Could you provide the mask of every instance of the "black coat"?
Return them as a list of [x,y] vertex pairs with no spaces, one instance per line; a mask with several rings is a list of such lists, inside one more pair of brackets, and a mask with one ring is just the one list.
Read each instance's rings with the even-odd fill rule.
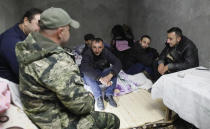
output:
[[184,36],[182,36],[181,41],[176,46],[172,47],[170,47],[166,42],[166,45],[162,52],[159,58],[159,63],[161,63],[168,64],[169,72],[174,72],[191,68],[199,66],[198,51],[197,47],[195,45],[191,40]]
[[142,46],[138,43],[135,43],[135,44],[131,49],[128,56],[127,55],[126,61],[127,59],[126,64],[126,66],[124,68],[125,70],[129,68],[133,65],[137,63],[140,63],[146,66],[151,67],[152,67],[152,65],[156,58],[157,59],[159,55],[159,54],[156,49],[149,47],[145,49],[141,47]]
[[91,49],[87,49],[84,54],[82,58],[81,65],[80,64],[80,69],[83,74],[85,74],[94,80],[96,80],[100,78],[100,75],[98,75],[98,70],[102,71],[106,68],[110,67],[110,64],[112,64],[112,68],[111,71],[114,76],[116,76],[120,71],[122,66],[121,65],[120,61],[115,55],[111,53],[108,49],[104,48],[100,55],[98,56],[97,56],[93,53]]

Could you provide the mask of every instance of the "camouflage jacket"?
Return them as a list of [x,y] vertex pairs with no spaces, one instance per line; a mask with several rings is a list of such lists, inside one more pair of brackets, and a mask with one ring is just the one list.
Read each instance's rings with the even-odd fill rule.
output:
[[25,112],[36,125],[43,129],[63,129],[71,127],[71,125],[76,124],[80,117],[80,116],[88,114],[94,110],[94,100],[90,93],[85,90],[83,81],[81,79],[78,67],[71,58],[71,54],[66,51],[61,47],[50,40],[46,38],[39,33],[35,32],[29,34],[24,41],[17,43],[16,48],[16,53],[19,63],[20,68],[19,69],[20,82],[19,87],[21,95],[21,99],[23,103]]

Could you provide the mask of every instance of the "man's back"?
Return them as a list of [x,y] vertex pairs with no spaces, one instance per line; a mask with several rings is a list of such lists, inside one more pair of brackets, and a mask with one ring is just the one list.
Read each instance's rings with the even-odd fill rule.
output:
[[27,114],[39,127],[49,129],[47,128],[52,128],[61,129],[67,127],[71,127],[76,126],[75,122],[78,117],[77,115],[82,115],[87,114],[94,110],[94,101],[92,96],[85,90],[83,86],[83,82],[80,77],[78,68],[73,61],[68,53],[48,39],[45,38],[38,33],[33,33],[27,37],[25,41],[17,44],[16,48],[16,52],[20,65],[20,85],[21,99],[23,103],[25,110]]

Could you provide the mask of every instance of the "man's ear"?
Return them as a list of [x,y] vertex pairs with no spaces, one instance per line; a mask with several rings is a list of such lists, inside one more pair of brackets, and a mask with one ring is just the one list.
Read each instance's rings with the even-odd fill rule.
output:
[[28,24],[29,23],[29,19],[26,17],[24,17],[23,22],[24,24]]
[[102,48],[104,48],[104,43],[102,43]]
[[179,35],[177,38],[178,42],[182,41],[181,40],[181,37]]
[[63,33],[64,29],[65,28],[60,28],[62,27],[58,28],[56,32],[58,36],[59,39],[61,39],[64,32]]

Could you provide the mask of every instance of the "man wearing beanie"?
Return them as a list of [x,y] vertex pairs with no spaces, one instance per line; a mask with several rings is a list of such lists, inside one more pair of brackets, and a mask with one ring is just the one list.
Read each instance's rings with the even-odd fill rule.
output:
[[42,129],[86,129],[114,129],[119,128],[120,121],[114,114],[98,112],[94,111],[94,99],[91,93],[86,91],[84,88],[84,84],[80,76],[79,69],[71,57],[71,54],[66,51],[61,47],[69,40],[71,27],[75,28],[79,28],[79,23],[71,18],[66,11],[60,8],[49,8],[42,13],[40,17],[40,33],[36,32],[31,33],[23,42],[19,42],[16,46],[16,54],[19,62],[20,70],[20,84],[19,84],[21,95],[21,99],[23,103],[25,112],[38,127]]

